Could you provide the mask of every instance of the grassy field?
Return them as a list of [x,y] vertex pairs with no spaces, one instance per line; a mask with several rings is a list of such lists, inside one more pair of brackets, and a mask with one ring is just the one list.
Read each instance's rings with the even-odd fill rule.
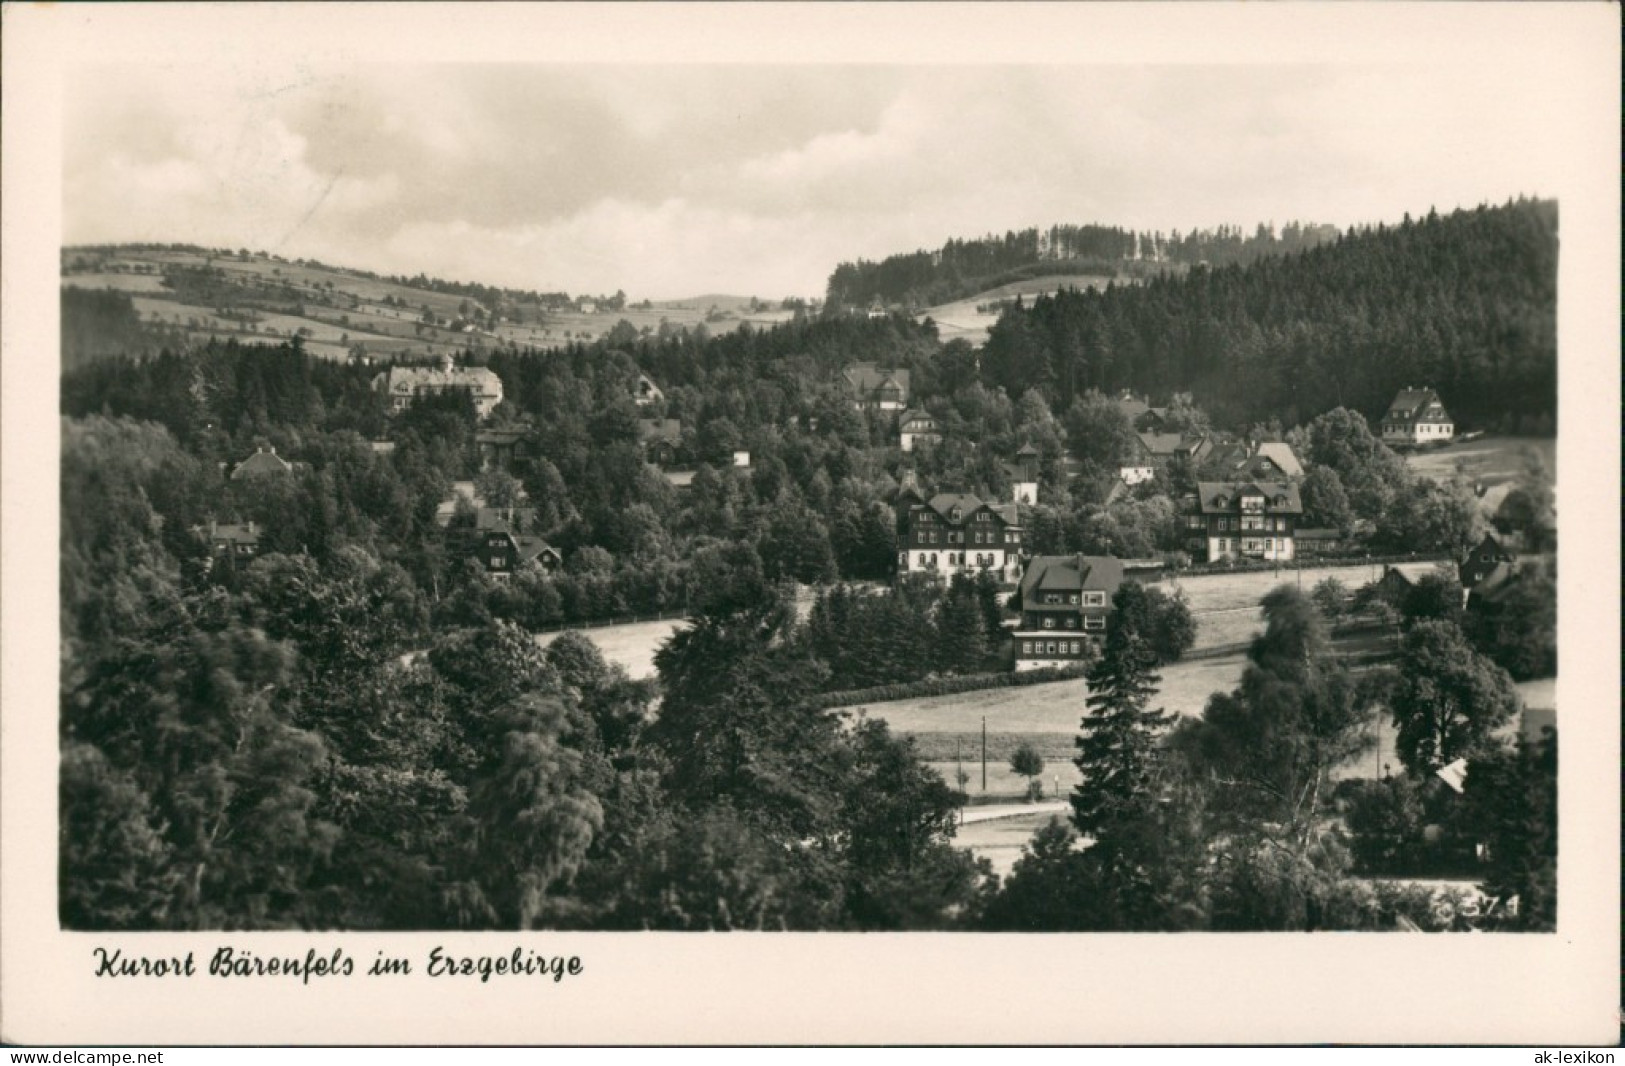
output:
[[1473,440],[1407,454],[1406,462],[1414,471],[1439,481],[1446,481],[1459,475],[1486,486],[1482,502],[1486,511],[1492,513],[1525,469],[1527,452],[1532,450],[1538,454],[1554,482],[1557,474],[1556,440],[1552,438],[1506,437],[1487,436]]
[[[655,677],[654,654],[677,628],[685,624],[681,619],[667,620],[581,630],[602,652],[608,661],[624,666],[633,679]],[[537,643],[544,647],[559,637],[559,633],[537,635]]]
[[[982,313],[977,310],[977,306],[1020,295],[1025,298],[1053,294],[1064,286],[1079,289],[1103,288],[1109,279],[1079,275],[1047,275],[1006,284],[971,297],[930,308],[916,317],[922,320],[928,316],[937,324],[941,340],[963,339],[976,346],[986,342],[989,328],[998,320],[998,313]],[[1119,284],[1126,283],[1125,279],[1116,279]]]

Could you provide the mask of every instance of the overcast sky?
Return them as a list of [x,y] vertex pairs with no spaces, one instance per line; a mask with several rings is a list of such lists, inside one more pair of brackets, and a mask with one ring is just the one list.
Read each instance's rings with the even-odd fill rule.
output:
[[716,293],[818,296],[837,262],[938,246],[946,239],[1063,222],[1168,230],[1297,220],[1346,225],[1558,191],[1564,157],[1557,89],[1506,68],[1419,66],[979,66],[927,67],[364,65],[339,69],[97,66],[76,71],[64,97],[64,241],[171,241],[255,249],[375,270],[579,293],[626,291],[634,300]]

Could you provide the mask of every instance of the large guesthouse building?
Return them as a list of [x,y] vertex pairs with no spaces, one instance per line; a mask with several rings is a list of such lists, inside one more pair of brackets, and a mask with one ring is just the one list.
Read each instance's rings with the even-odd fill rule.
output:
[[486,418],[503,399],[503,387],[500,378],[489,369],[477,367],[467,368],[455,366],[449,357],[443,357],[439,365],[434,367],[413,367],[397,366],[377,375],[373,381],[373,387],[385,396],[392,414],[404,411],[421,397],[459,391],[468,392],[479,417]]
[[994,505],[967,493],[939,493],[926,502],[910,490],[898,499],[899,525],[899,574],[924,573],[949,578],[958,573],[990,572],[1004,582],[1014,582],[1020,572],[1022,536],[1016,504]]
[[1050,667],[1063,667],[1085,660],[1091,653],[1090,644],[1103,641],[1113,598],[1123,580],[1124,565],[1116,558],[1079,555],[1033,557],[1021,582],[1021,618],[1013,635],[1016,671]]
[[1297,485],[1287,482],[1251,481],[1242,483],[1200,482],[1196,498],[1187,498],[1185,513],[1187,549],[1200,560],[1212,562],[1228,558],[1246,558],[1282,562],[1294,559],[1296,526],[1303,509]]

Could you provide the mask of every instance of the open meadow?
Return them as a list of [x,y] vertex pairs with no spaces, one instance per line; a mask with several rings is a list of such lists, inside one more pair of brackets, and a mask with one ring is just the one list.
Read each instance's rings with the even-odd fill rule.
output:
[[1000,311],[980,312],[977,307],[1020,295],[1027,301],[1038,295],[1052,295],[1065,286],[1082,290],[1104,288],[1108,282],[1127,283],[1127,279],[1114,279],[1085,275],[1046,275],[1005,284],[967,298],[929,308],[915,317],[922,321],[929,316],[936,324],[942,341],[961,339],[978,346],[987,340],[989,330],[998,320]]
[[1483,505],[1487,513],[1493,513],[1527,465],[1527,453],[1532,451],[1539,455],[1549,476],[1555,481],[1557,475],[1556,440],[1551,438],[1496,436],[1486,436],[1471,440],[1413,452],[1406,455],[1406,463],[1413,471],[1441,482],[1460,476],[1484,486]]

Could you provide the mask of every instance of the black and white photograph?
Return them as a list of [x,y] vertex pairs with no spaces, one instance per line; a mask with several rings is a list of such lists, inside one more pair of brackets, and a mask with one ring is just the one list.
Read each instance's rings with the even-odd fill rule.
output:
[[[1619,130],[1589,126],[1539,38],[1505,49],[1505,28],[1550,26],[1555,49],[1605,5],[1434,19],[1390,54],[1321,42],[1301,55],[1193,41],[1158,58],[1153,4],[1103,11],[1153,24],[1117,53],[1072,5],[958,7],[952,34],[895,40],[938,5],[737,5],[691,11],[694,51],[631,27],[684,24],[683,5],[564,12],[470,5],[470,36],[496,43],[503,20],[583,27],[582,46],[438,48],[458,14],[436,5],[353,5],[334,32],[426,19],[424,51],[318,43],[321,11],[267,4],[267,51],[220,31],[195,50],[136,38],[60,59],[50,137],[60,214],[31,285],[57,312],[33,351],[32,423],[55,439],[6,458],[7,537],[26,507],[54,555],[7,559],[6,642],[25,624],[46,658],[5,662],[34,675],[31,824],[55,852],[35,869],[49,934],[99,952],[98,988],[180,964],[133,933],[196,946],[197,967],[318,987],[404,940],[400,972],[568,983],[598,943],[813,950],[801,933],[964,968],[984,950],[1052,959],[1090,950],[1245,952],[1260,942],[1422,959],[1488,940],[1551,953],[1617,884],[1617,714],[1580,687],[1617,668],[1618,611],[1592,629],[1571,595],[1613,611],[1618,565],[1618,419],[1618,219],[1599,218],[1575,165]],[[743,28],[768,16],[846,21],[896,45],[761,48]],[[1600,332],[1569,329],[1573,247],[1603,243],[1602,263]],[[976,61],[977,23],[1028,20],[1036,40],[1002,25]],[[24,707],[7,692],[8,775]],[[46,589],[18,623],[17,575]],[[45,495],[20,496],[9,473],[25,462]],[[1613,831],[1581,836],[1581,798]]]

